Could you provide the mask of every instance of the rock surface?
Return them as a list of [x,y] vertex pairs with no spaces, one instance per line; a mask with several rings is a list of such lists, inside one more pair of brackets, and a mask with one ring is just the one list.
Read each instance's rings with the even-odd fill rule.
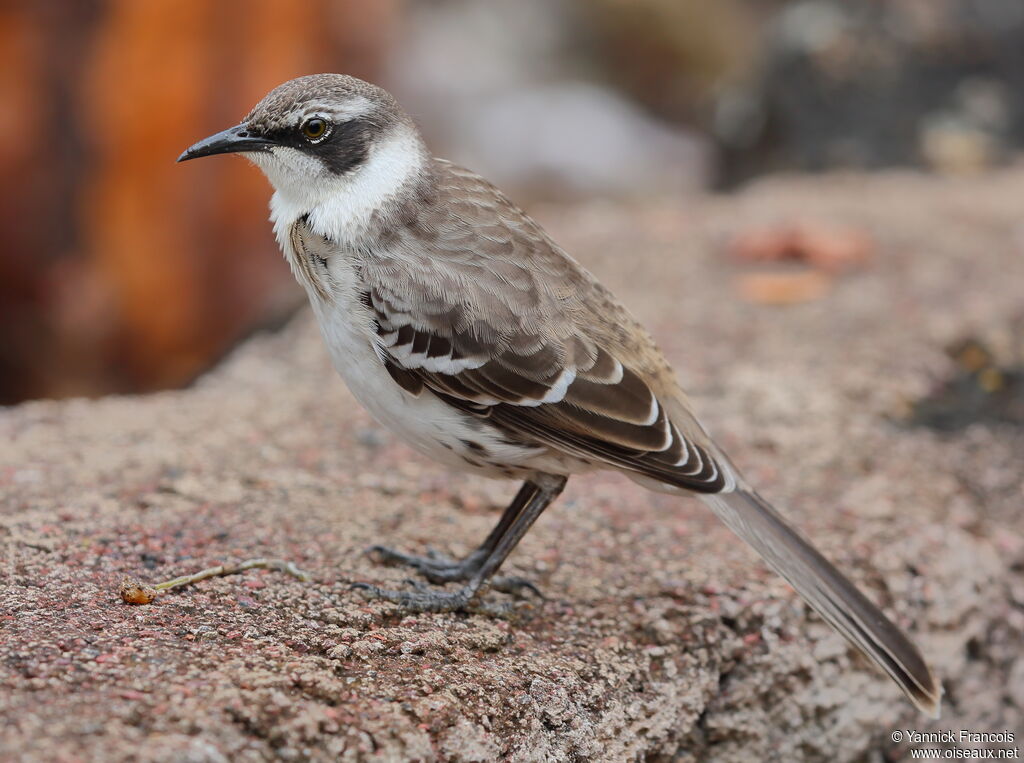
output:
[[[1024,737],[1024,552],[1019,429],[977,426],[949,436],[902,426],[894,420],[944,372],[943,345],[966,332],[999,330],[1020,310],[1024,276],[1023,171],[943,182],[914,175],[777,180],[756,185],[737,196],[676,199],[624,208],[600,203],[538,210],[556,238],[619,293],[659,339],[707,422],[742,469],[917,639],[946,684],[945,715],[933,724],[918,716],[893,686],[858,659],[696,501],[651,494],[613,473],[577,479],[510,558],[507,570],[536,580],[549,598],[510,621],[459,615],[398,616],[391,605],[365,603],[345,585],[354,579],[403,586],[404,571],[373,564],[361,551],[372,542],[464,554],[485,534],[515,487],[451,474],[424,462],[371,420],[333,375],[308,314],[278,334],[257,337],[191,389],[142,397],[32,403],[0,412],[0,758],[30,760],[608,760],[895,759],[908,752],[890,741],[893,728],[1010,730]],[[737,266],[721,254],[727,240],[751,226],[796,217],[861,228],[876,240],[877,256],[866,270],[844,277],[821,299],[783,308],[745,304],[732,288]],[[253,571],[166,593],[149,606],[126,606],[116,596],[122,575],[154,581],[256,556],[289,558],[314,576],[310,584],[273,572]]]

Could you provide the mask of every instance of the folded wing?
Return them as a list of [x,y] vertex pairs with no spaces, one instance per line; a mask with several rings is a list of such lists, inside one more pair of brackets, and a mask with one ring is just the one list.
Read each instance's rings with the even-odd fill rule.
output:
[[583,459],[603,462],[667,483],[699,492],[719,492],[729,484],[729,475],[712,455],[707,444],[685,435],[645,380],[611,351],[579,331],[516,333],[479,321],[466,321],[457,308],[448,307],[442,315],[411,314],[380,290],[370,290],[363,300],[372,309],[381,352],[391,376],[411,394],[434,394],[454,406],[489,419],[521,437],[547,445]]

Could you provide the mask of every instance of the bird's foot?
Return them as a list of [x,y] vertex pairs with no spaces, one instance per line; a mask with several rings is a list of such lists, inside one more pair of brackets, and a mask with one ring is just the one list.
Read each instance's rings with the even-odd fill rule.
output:
[[379,561],[413,568],[431,582],[437,584],[468,580],[478,571],[483,560],[483,554],[474,552],[464,559],[459,561],[452,560],[431,549],[425,557],[407,554],[384,546],[376,545],[368,548],[367,553],[375,556]]
[[402,610],[412,613],[437,613],[462,611],[498,615],[505,615],[513,608],[510,603],[495,604],[477,601],[477,591],[469,585],[452,592],[427,589],[423,583],[415,582],[413,591],[392,590],[365,583],[352,583],[351,588],[359,591],[364,598],[371,601],[376,600],[387,601],[398,605]]
[[[409,591],[397,591],[360,583],[352,585],[368,598],[389,601],[411,612],[435,612],[468,611],[492,614],[504,614],[511,610],[512,604],[485,604],[478,601],[477,591],[482,588],[480,581],[465,586],[454,592],[436,590],[418,581],[409,581],[415,590]],[[380,561],[412,568],[433,584],[470,581],[478,574],[486,558],[486,551],[479,549],[458,562],[430,549],[426,556],[409,555],[384,546],[376,545],[366,550]],[[542,599],[544,594],[531,582],[518,576],[498,576],[486,581],[486,587],[522,598],[529,592]]]
[[365,583],[352,583],[351,588],[359,591],[367,600],[381,600],[390,602],[409,612],[420,613],[431,612],[435,613],[460,611],[501,616],[509,613],[515,608],[512,602],[495,603],[481,601],[478,596],[486,587],[524,598],[523,591],[528,590],[543,598],[539,590],[527,580],[517,577],[495,577],[485,586],[471,584],[450,592],[431,588],[421,581],[407,580],[414,590],[398,590],[388,589]]
[[[384,546],[376,545],[368,548],[367,553],[375,555],[379,561],[413,568],[432,583],[439,584],[468,581],[479,571],[485,555],[478,551],[459,561],[452,560],[433,550],[428,550],[426,556],[409,555]],[[489,586],[495,590],[520,596],[527,590],[540,598],[545,597],[535,584],[524,578],[516,576],[493,577],[489,582]]]

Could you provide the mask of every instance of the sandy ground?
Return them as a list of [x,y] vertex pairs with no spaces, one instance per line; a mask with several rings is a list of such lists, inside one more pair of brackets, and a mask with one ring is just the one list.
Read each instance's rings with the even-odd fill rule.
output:
[[[651,494],[614,473],[576,479],[511,557],[507,570],[536,580],[549,598],[508,621],[465,615],[399,616],[391,605],[366,603],[346,587],[353,580],[403,586],[404,571],[374,564],[361,551],[374,541],[462,555],[481,539],[516,486],[449,474],[421,459],[376,425],[335,378],[306,312],[280,334],[256,337],[191,389],[143,397],[28,404],[0,412],[0,758],[27,760],[605,760],[900,759],[908,749],[890,741],[893,729],[1011,730],[1024,737],[1024,529],[1020,430],[982,425],[944,436],[894,420],[948,369],[943,346],[964,333],[1000,332],[1024,303],[1024,170],[989,177],[946,181],[909,175],[773,180],[739,194],[624,206],[600,203],[538,210],[554,235],[625,300],[660,340],[707,422],[743,469],[916,638],[946,683],[945,716],[933,724],[917,714],[890,683],[859,660],[696,501]],[[877,241],[876,258],[865,270],[842,277],[827,297],[785,308],[748,304],[735,295],[736,265],[721,254],[730,237],[750,227],[795,218],[853,226]],[[261,570],[199,583],[137,608],[118,601],[117,584],[126,573],[153,581],[257,555],[288,558],[314,575],[311,584]]]

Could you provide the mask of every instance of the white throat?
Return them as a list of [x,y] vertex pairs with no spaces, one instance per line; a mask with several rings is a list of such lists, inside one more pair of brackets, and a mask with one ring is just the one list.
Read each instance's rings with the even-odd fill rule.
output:
[[410,125],[401,124],[395,127],[380,140],[371,145],[366,162],[349,174],[342,177],[325,175],[323,165],[317,160],[291,148],[277,148],[270,154],[256,154],[251,157],[264,172],[276,190],[270,201],[271,219],[278,242],[284,249],[292,222],[304,215],[308,215],[309,224],[315,232],[339,243],[355,244],[362,238],[375,212],[386,210],[390,202],[424,170],[427,160],[426,149],[416,130]]

